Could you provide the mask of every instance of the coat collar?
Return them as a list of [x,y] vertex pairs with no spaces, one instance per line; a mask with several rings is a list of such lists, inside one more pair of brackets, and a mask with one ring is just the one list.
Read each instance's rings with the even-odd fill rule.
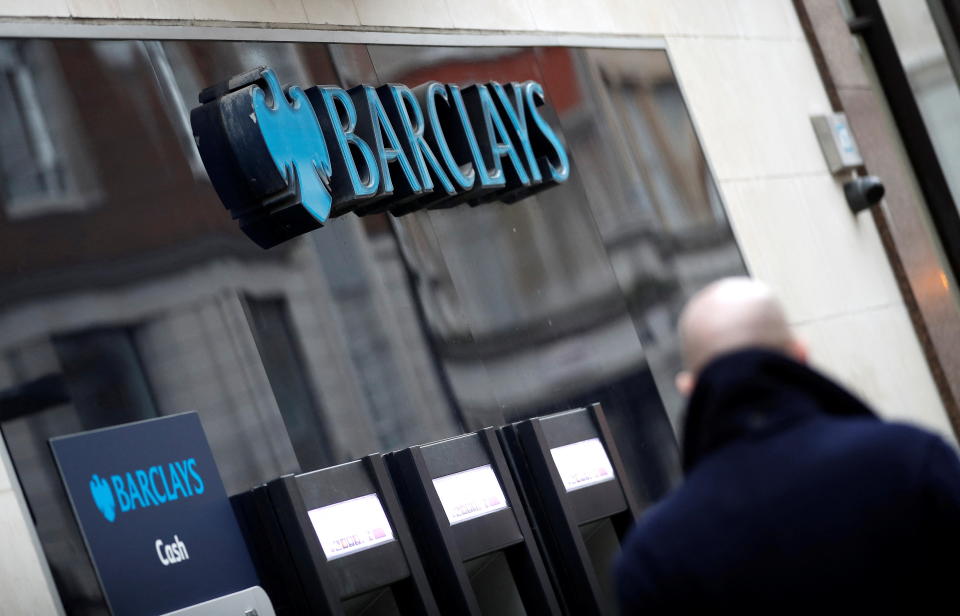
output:
[[785,427],[803,419],[820,415],[875,417],[874,413],[861,401],[836,383],[815,371],[777,352],[756,348],[732,352],[713,360],[702,370],[688,404],[683,433],[683,467],[687,474],[704,457],[727,443],[754,433]]

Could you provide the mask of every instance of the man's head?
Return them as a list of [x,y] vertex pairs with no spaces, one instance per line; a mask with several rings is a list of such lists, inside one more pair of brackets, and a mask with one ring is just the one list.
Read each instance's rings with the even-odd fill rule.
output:
[[781,352],[801,362],[806,362],[807,348],[793,335],[781,306],[769,288],[762,283],[745,277],[721,279],[709,285],[694,295],[684,308],[679,321],[679,328],[684,366],[684,371],[677,376],[676,382],[679,392],[688,396],[694,388],[699,371],[713,359],[728,352],[750,347],[761,347]]

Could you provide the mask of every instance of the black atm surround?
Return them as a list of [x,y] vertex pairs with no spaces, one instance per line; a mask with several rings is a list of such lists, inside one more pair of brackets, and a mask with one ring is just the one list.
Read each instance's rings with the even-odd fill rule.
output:
[[[298,615],[337,616],[345,614],[343,601],[380,588],[390,588],[401,614],[432,616],[441,614],[434,599],[407,523],[382,456],[375,453],[356,461],[296,475],[286,475],[232,498],[266,589],[275,603],[278,616]],[[373,493],[379,497],[396,540],[328,561],[309,519],[309,510],[342,502]]]
[[[575,409],[513,423],[499,429],[498,434],[508,454],[513,472],[517,478],[538,531],[538,538],[550,564],[550,572],[560,592],[566,612],[572,616],[608,615],[615,598],[606,597],[580,529],[590,523],[608,519],[621,542],[641,513],[642,507],[633,491],[600,404],[595,403],[585,408]],[[552,457],[551,449],[595,438],[599,439],[614,471],[614,480],[567,491]]]
[[[526,513],[526,506],[515,484],[494,428],[487,428],[477,432],[393,452],[385,456],[399,494],[414,533],[441,612],[466,616],[481,616],[481,610],[464,565],[467,561],[500,551],[505,555],[527,614],[550,616],[562,613]],[[490,465],[498,479],[508,504],[507,508],[455,524],[449,522],[433,484],[434,479],[479,467]]]
[[[566,411],[405,449],[303,474],[282,477],[234,498],[251,546],[263,568],[261,577],[280,614],[343,614],[341,600],[390,585],[402,614],[481,614],[465,563],[489,554],[504,553],[527,614],[607,614],[611,598],[605,596],[580,529],[596,521],[609,520],[621,540],[642,509],[632,491],[599,403],[589,407]],[[397,541],[327,562],[307,514],[309,510],[372,493],[379,494]],[[495,474],[510,507],[456,524],[450,524],[432,482],[435,478],[489,465]],[[552,448],[598,437],[613,468],[615,479],[567,492],[552,459]]]

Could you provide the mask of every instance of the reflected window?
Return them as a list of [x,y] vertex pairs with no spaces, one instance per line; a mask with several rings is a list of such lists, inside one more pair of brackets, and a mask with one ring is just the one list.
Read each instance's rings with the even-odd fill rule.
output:
[[662,227],[667,230],[678,231],[724,220],[716,195],[709,192],[713,185],[709,178],[704,176],[705,166],[689,122],[679,89],[675,82],[652,83],[627,81],[613,82],[608,78],[607,86],[621,125],[627,129],[623,137],[628,143],[633,160],[639,169],[647,193]]
[[301,467],[304,471],[321,468],[333,462],[317,403],[304,368],[304,359],[299,349],[285,300],[278,298],[261,299],[247,296],[244,303],[262,362]]
[[94,429],[126,422],[152,418],[158,416],[154,397],[147,379],[140,353],[136,347],[132,329],[124,327],[112,327],[54,336],[52,341],[73,402],[85,428]]
[[11,220],[58,212],[84,210],[91,201],[90,171],[75,154],[79,137],[76,118],[71,107],[71,93],[64,86],[60,69],[52,43],[45,41],[0,41],[0,128],[0,189],[5,213]]

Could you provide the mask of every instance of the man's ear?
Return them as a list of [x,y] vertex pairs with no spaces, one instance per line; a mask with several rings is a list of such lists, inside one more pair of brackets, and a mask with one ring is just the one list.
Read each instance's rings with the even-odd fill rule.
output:
[[789,356],[801,364],[807,364],[809,359],[809,349],[806,343],[799,339],[795,339],[790,343],[789,350]]
[[685,397],[690,397],[695,385],[695,380],[692,374],[688,371],[684,370],[677,374],[675,378],[675,385],[680,394]]

